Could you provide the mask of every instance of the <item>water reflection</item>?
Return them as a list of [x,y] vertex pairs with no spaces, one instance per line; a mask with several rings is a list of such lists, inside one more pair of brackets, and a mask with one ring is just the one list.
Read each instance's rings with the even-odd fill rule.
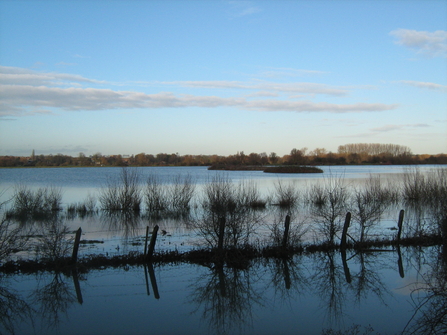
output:
[[31,304],[37,307],[37,312],[42,322],[42,327],[49,329],[57,328],[61,320],[61,316],[64,315],[67,320],[68,318],[68,311],[71,306],[79,300],[76,295],[66,282],[60,273],[55,273],[50,283],[47,284],[42,287],[35,290],[31,295]]
[[18,294],[11,288],[6,286],[3,286],[1,282],[0,282],[0,334],[4,333],[1,330],[2,328],[8,333],[15,334],[16,325],[31,320],[32,318],[33,311],[30,305]]
[[[414,313],[403,333],[408,334],[447,334],[447,269],[446,246],[445,244],[440,251],[437,258],[430,264],[430,271],[424,274],[424,281],[425,285],[415,288],[412,293],[414,304]],[[419,295],[420,291],[427,294]]]
[[193,313],[199,313],[201,310],[201,317],[203,321],[207,322],[211,333],[222,334],[229,334],[237,332],[241,332],[247,327],[251,326],[253,319],[253,310],[255,306],[263,304],[263,297],[253,281],[251,270],[240,270],[233,268],[225,268],[221,266],[214,268],[210,268],[210,271],[198,278],[196,282],[192,287],[192,292],[190,296],[190,303],[196,306]]
[[[272,259],[253,262],[247,269],[238,269],[220,266],[198,269],[203,275],[197,275],[197,268],[181,265],[167,268],[161,267],[153,268],[152,263],[140,268],[125,267],[124,271],[95,271],[80,275],[74,270],[66,274],[42,274],[36,279],[26,279],[30,285],[37,286],[24,291],[16,291],[6,285],[0,285],[0,332],[13,333],[62,333],[68,329],[73,329],[78,333],[90,333],[77,320],[87,316],[97,318],[100,324],[107,324],[107,317],[97,310],[103,308],[110,312],[117,308],[109,306],[132,306],[122,314],[123,322],[131,319],[127,313],[139,312],[142,316],[153,315],[153,323],[161,315],[171,314],[173,318],[183,314],[193,322],[206,324],[206,332],[219,334],[258,333],[263,330],[260,325],[267,322],[274,323],[278,316],[282,321],[274,328],[279,333],[292,333],[300,327],[305,333],[320,334],[324,328],[330,328],[328,334],[342,334],[356,329],[360,330],[371,324],[375,330],[383,317],[386,323],[396,323],[392,332],[385,328],[376,330],[381,334],[402,332],[406,334],[443,334],[447,329],[447,270],[445,250],[434,247],[422,249],[402,247],[401,257],[397,251],[379,252],[330,252],[298,255],[290,259]],[[170,333],[171,327],[167,322],[164,328],[157,328],[161,333]],[[404,279],[399,272],[399,262],[406,273]],[[312,329],[306,332],[305,322],[313,324]],[[115,329],[103,329],[110,334]],[[94,284],[86,284],[89,277]],[[353,320],[359,325],[353,328]],[[408,294],[412,288],[411,299]],[[98,295],[99,289],[104,290]]]

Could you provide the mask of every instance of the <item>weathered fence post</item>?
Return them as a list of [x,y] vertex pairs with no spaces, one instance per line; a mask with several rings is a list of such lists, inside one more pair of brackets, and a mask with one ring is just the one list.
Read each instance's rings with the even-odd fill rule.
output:
[[78,252],[80,240],[81,234],[83,229],[79,228],[76,233],[74,243],[72,257],[72,263],[76,263],[77,261]]
[[148,252],[146,256],[147,260],[149,260],[150,261],[152,257],[154,251],[156,240],[159,227],[160,226],[156,225],[155,226],[153,230],[149,247]]
[[288,215],[286,215],[285,222],[285,226],[283,239],[282,246],[284,248],[286,248],[288,243],[289,230],[290,224],[290,216]]
[[144,257],[146,257],[147,253],[148,238],[149,232],[149,226],[147,226],[146,231],[145,241],[144,248]]
[[346,215],[345,222],[343,228],[341,240],[340,247],[341,250],[345,250],[346,248],[346,243],[347,233],[350,223],[351,218],[351,214],[349,211]]
[[397,241],[398,245],[400,243],[402,228],[404,216],[404,210],[402,209],[399,214],[398,227]]

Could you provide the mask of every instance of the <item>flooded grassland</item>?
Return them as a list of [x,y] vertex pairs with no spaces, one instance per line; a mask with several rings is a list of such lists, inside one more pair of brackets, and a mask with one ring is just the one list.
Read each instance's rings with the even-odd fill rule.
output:
[[[257,171],[209,171],[204,168],[145,168],[6,169],[0,170],[3,208],[0,250],[0,300],[0,333],[41,334],[139,334],[148,332],[166,334],[398,334],[443,334],[447,331],[446,266],[446,202],[447,174],[444,166],[413,168],[394,166],[332,167],[317,175],[272,175]],[[82,231],[76,263],[71,262],[75,233],[80,226]],[[146,258],[150,237],[159,228],[152,262]]]

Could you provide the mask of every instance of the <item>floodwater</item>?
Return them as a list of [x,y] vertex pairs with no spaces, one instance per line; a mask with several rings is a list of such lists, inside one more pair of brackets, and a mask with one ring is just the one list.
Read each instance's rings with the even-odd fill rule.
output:
[[[439,259],[440,250],[433,247],[423,249],[403,248],[395,251],[357,254],[348,254],[345,260],[339,252],[298,255],[291,260],[270,260],[254,262],[247,270],[211,268],[187,264],[96,270],[81,274],[57,274],[17,275],[0,277],[0,291],[2,302],[0,321],[0,333],[34,334],[331,334],[444,334],[446,327],[446,262]],[[366,332],[372,328],[374,332]]]
[[[187,264],[110,268],[79,273],[0,274],[0,334],[328,334],[445,334],[447,330],[447,251],[439,247],[390,247],[383,250],[364,253],[348,251],[345,255],[337,251],[296,255],[290,260],[254,260],[247,269],[209,267]],[[188,250],[200,241],[184,221],[166,218],[155,220],[143,217],[123,226],[119,219],[99,214],[82,218],[78,217],[70,218],[62,212],[62,221],[72,229],[82,227],[84,240],[96,240],[100,242],[81,245],[80,257],[93,253],[113,255],[142,250],[146,226],[158,225],[167,232],[157,240],[156,250]],[[294,183],[303,189],[332,175],[339,176],[352,185],[359,185],[371,175],[380,175],[384,181],[399,181],[408,166],[347,166],[343,167],[322,167],[325,173],[312,175],[274,175],[256,171],[215,172],[202,167],[186,168],[139,168],[144,183],[144,177],[154,173],[168,179],[175,174],[191,174],[199,187],[217,173],[223,173],[234,181],[254,180],[265,195],[271,193],[279,180]],[[52,186],[62,188],[64,205],[84,200],[89,194],[96,196],[107,180],[118,176],[121,168],[42,168],[38,169],[0,169],[0,188],[3,192],[2,201],[12,196],[15,187],[19,182],[31,188]],[[388,231],[387,226],[396,226],[399,207],[390,209],[382,219],[381,232]],[[407,211],[406,223],[416,222],[422,224],[429,219],[427,213]],[[39,257],[31,252],[16,257]],[[422,166],[421,170],[428,171],[436,166]],[[269,215],[265,220],[274,220]]]

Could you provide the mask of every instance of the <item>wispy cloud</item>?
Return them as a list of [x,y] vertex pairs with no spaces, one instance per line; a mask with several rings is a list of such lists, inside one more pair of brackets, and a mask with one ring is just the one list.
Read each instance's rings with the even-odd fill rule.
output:
[[[116,90],[100,88],[84,87],[93,84],[104,84],[105,82],[86,78],[78,75],[59,73],[43,73],[21,68],[0,66],[0,116],[16,116],[34,114],[56,110],[74,111],[92,110],[142,109],[195,107],[204,108],[233,107],[243,110],[250,110],[272,112],[282,111],[293,112],[314,112],[347,113],[373,112],[397,109],[397,104],[365,103],[341,104],[325,102],[315,102],[303,99],[317,94],[333,96],[343,96],[349,93],[347,89],[314,83],[279,83],[260,81],[249,83],[234,81],[192,81],[160,82],[155,84],[169,86],[217,89],[231,89],[253,91],[244,96],[224,97],[213,95],[174,94],[170,92],[163,92],[151,94],[136,91]],[[294,99],[280,99],[280,93],[290,94]]]
[[236,81],[176,81],[174,82],[161,82],[161,84],[170,85],[176,85],[186,87],[208,88],[219,89],[234,89],[255,90],[275,92],[289,93],[298,94],[296,93],[317,94],[321,94],[339,96],[343,96],[348,93],[348,89],[315,83],[278,83],[263,81],[259,81],[252,83],[248,83]]
[[35,86],[46,85],[55,85],[55,86],[79,83],[102,84],[106,82],[102,81],[90,79],[77,75],[61,73],[51,73],[39,72],[23,68],[0,66],[0,84],[13,85],[31,85]]
[[447,92],[447,85],[436,84],[436,83],[425,82],[413,81],[403,80],[399,82],[401,83],[420,88],[434,90],[438,90],[440,91]]
[[259,6],[255,6],[252,1],[229,1],[228,3],[230,6],[230,13],[233,18],[241,17],[255,14],[261,12],[262,10]]
[[397,39],[396,43],[412,49],[419,53],[424,54],[430,57],[447,57],[447,31],[440,30],[433,32],[424,31],[420,31],[405,29],[396,29],[398,30],[391,31],[389,35],[395,36]]
[[386,125],[379,127],[374,128],[370,128],[371,132],[374,133],[381,133],[388,132],[405,129],[410,128],[423,128],[432,127],[428,124],[422,123],[418,123],[416,124],[412,124]]
[[0,108],[0,115],[4,116],[21,114],[31,108],[57,108],[68,111],[89,110],[131,109],[136,108],[145,109],[164,108],[199,107],[206,108],[233,107],[245,110],[267,111],[314,112],[347,113],[369,112],[391,110],[398,107],[394,104],[369,103],[337,104],[323,102],[276,100],[248,100],[244,98],[225,98],[214,96],[176,95],[166,92],[151,94],[129,91],[114,91],[110,89],[82,88],[66,88],[23,85],[0,85],[0,94],[2,101]]

